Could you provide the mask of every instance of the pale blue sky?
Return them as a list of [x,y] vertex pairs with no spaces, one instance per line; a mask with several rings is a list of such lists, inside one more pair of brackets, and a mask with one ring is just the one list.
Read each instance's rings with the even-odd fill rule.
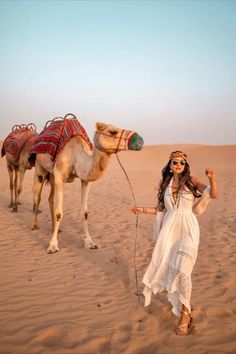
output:
[[124,128],[137,130],[144,138],[146,144],[190,143],[209,144],[236,144],[236,1],[187,1],[63,1],[2,1],[0,3],[0,118],[1,124],[0,139],[4,138],[14,123],[35,122],[40,132],[46,121],[56,116],[72,112],[78,117],[92,139],[96,120],[111,123]]

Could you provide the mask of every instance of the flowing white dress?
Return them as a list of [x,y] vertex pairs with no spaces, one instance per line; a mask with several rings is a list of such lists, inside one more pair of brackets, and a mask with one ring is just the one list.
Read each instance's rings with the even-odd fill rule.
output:
[[192,288],[191,275],[197,256],[200,232],[198,222],[195,214],[199,215],[204,211],[210,199],[209,190],[209,185],[204,191],[201,197],[195,203],[195,199],[192,193],[187,189],[180,193],[175,203],[172,193],[172,178],[166,190],[164,198],[165,212],[157,213],[155,233],[156,242],[151,261],[144,275],[143,280],[145,287],[143,291],[145,298],[145,306],[149,305],[151,300],[151,295],[166,290],[168,291],[168,299],[172,306],[172,311],[176,316],[180,316],[180,312],[183,304],[191,311],[190,301]]

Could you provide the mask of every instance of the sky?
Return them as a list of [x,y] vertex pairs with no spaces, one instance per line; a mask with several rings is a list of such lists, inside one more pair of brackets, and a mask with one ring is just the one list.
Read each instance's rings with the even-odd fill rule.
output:
[[215,145],[236,144],[236,1],[226,0],[165,1],[133,0],[106,1],[34,0],[22,1],[0,0],[0,139],[4,138],[15,124],[34,122],[40,132],[47,120],[70,113],[75,114],[92,140],[97,121],[112,124],[121,128],[136,130],[144,139],[146,145],[187,143],[194,144],[211,144]]

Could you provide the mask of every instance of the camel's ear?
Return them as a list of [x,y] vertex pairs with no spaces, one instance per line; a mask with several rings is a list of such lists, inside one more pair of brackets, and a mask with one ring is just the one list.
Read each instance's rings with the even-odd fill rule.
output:
[[100,131],[104,131],[107,127],[107,125],[103,123],[97,122],[96,125],[96,130]]

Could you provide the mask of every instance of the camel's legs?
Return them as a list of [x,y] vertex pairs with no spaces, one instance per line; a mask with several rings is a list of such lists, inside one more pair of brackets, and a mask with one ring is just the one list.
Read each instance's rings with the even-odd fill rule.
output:
[[14,185],[13,187],[14,170],[8,163],[7,166],[7,167],[9,175],[9,185],[11,197],[9,207],[12,208],[14,204],[13,199],[13,189]]
[[82,210],[83,223],[84,233],[84,247],[87,248],[94,249],[98,248],[96,244],[93,241],[89,233],[88,228],[88,205],[87,207],[88,201],[88,197],[90,189],[91,183],[83,181],[81,181],[81,190]]
[[20,195],[22,191],[23,185],[23,181],[25,173],[26,170],[24,168],[20,168],[19,173],[19,184],[17,190],[17,192],[16,197],[17,195],[16,204],[19,205],[20,203]]
[[12,212],[16,212],[18,211],[18,207],[17,200],[18,202],[17,193],[18,186],[19,172],[19,168],[17,167],[15,167],[14,185],[14,199]]
[[55,186],[54,175],[50,174],[50,186],[51,186],[49,198],[48,198],[50,210],[51,216],[52,229],[54,230],[55,224],[55,219],[54,206],[54,202]]
[[61,220],[62,220],[63,216],[63,207],[62,209],[63,201],[63,196],[64,184],[60,178],[60,181],[55,181],[54,190],[55,196],[55,224],[52,237],[48,248],[47,251],[49,253],[54,253],[58,251],[59,251],[58,242],[58,232]]
[[42,190],[45,180],[42,176],[40,176],[36,173],[35,172],[34,179],[33,193],[34,201],[34,216],[31,228],[32,230],[39,229],[38,224],[38,217],[37,217],[39,209],[39,205],[41,200],[41,194]]

